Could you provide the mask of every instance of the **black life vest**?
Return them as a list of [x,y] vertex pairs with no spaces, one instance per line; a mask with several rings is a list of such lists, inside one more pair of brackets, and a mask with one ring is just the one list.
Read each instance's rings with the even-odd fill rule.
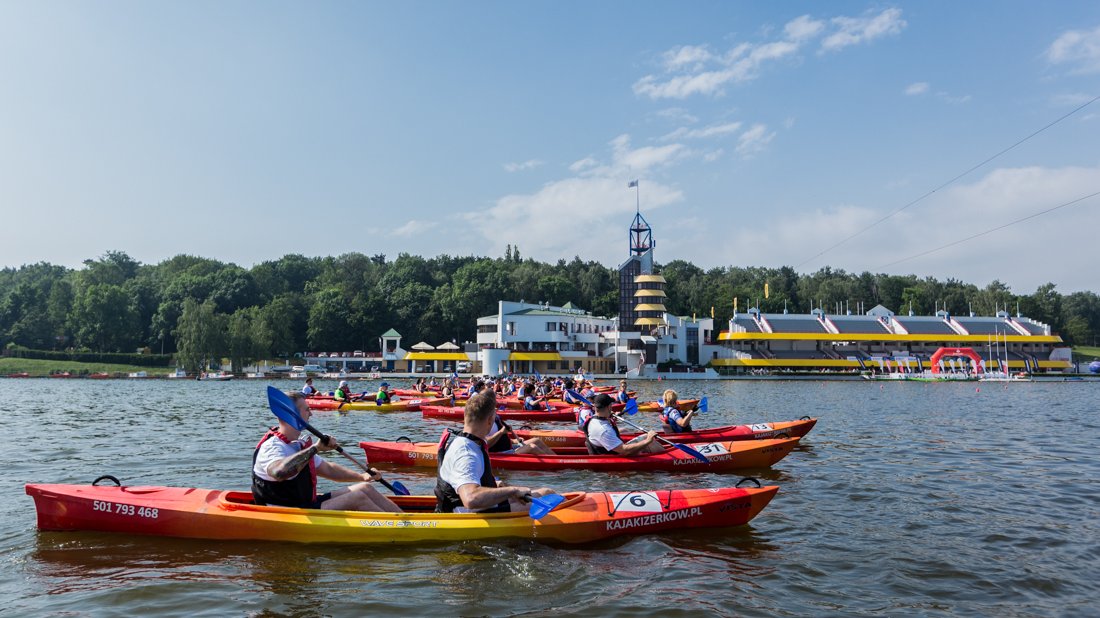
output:
[[[311,506],[316,497],[316,472],[312,456],[308,466],[303,467],[295,477],[281,481],[268,481],[258,476],[255,472],[255,465],[259,450],[265,441],[274,437],[286,443],[292,442],[278,431],[276,427],[268,431],[257,445],[253,453],[252,492],[254,500],[257,505],[266,505],[305,508]],[[310,448],[311,442],[308,438],[304,443],[303,449]]]
[[[453,431],[447,428],[442,435],[437,453],[437,481],[434,493],[437,499],[436,512],[445,513],[453,513],[457,507],[464,506],[455,488],[440,477],[438,471],[442,467],[447,449],[451,446],[454,438],[459,436],[469,439],[480,446],[483,459],[483,472],[479,481],[482,487],[496,488],[497,484],[492,471],[486,443],[480,438],[464,431]],[[482,513],[489,513],[510,512],[509,502],[506,500],[491,508],[478,511]]]
[[[583,424],[582,429],[585,435],[585,444],[589,453],[594,455],[609,454],[615,453],[599,445],[592,443],[589,439],[589,425],[595,420],[600,418],[595,415],[591,415]],[[621,435],[616,424],[609,419],[599,419],[605,420],[609,423],[616,436],[621,440]]]
[[[507,431],[492,445],[488,446],[489,452],[493,453],[506,452],[512,450],[513,446]],[[498,427],[505,427],[504,421],[498,417],[494,420],[494,432],[500,428]]]

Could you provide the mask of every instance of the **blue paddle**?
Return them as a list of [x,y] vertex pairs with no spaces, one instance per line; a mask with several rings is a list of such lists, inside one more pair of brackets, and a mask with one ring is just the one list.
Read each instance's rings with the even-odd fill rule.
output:
[[544,517],[566,499],[564,496],[557,494],[552,494],[542,497],[536,497],[530,494],[526,494],[523,499],[531,501],[531,506],[529,510],[529,517],[534,520],[538,520]]
[[[322,433],[303,419],[302,419],[290,397],[278,389],[272,386],[268,386],[267,391],[270,409],[275,416],[284,422],[300,431],[304,429],[308,431],[326,444],[330,437]],[[380,478],[379,482],[396,495],[410,495],[410,491],[399,481],[389,482]],[[337,446],[336,450],[369,474],[376,474],[377,471],[367,466],[351,455],[344,451],[343,447]]]
[[700,412],[707,412],[709,408],[708,403],[708,399],[705,395],[700,401],[696,408]]
[[[709,459],[699,451],[685,444],[672,442],[657,435],[655,439],[667,445],[677,449],[704,463],[710,463]],[[632,399],[626,405],[624,409],[629,415],[637,414],[638,410],[636,400]],[[594,405],[580,394],[574,391],[570,390],[568,392],[572,395],[595,409]],[[620,416],[619,419],[631,426],[641,431],[647,431],[646,429]]]

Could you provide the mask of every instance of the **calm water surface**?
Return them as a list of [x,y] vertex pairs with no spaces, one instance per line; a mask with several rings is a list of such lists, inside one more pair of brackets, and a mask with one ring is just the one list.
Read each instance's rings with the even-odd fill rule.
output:
[[[414,615],[549,615],[594,614],[633,616],[700,614],[756,616],[855,615],[1094,616],[1100,614],[1100,483],[1098,383],[951,384],[840,382],[693,382],[637,383],[644,397],[655,397],[659,388],[674,387],[685,397],[708,395],[712,406],[699,425],[788,420],[811,414],[821,420],[799,448],[773,468],[752,473],[781,487],[776,499],[747,527],[623,539],[574,549],[514,541],[405,548],[208,542],[85,533],[38,533],[25,482],[88,483],[101,474],[113,474],[128,484],[248,489],[252,448],[273,418],[266,407],[263,382],[2,380],[0,386],[8,431],[0,483],[0,615],[141,616],[356,616],[386,613]],[[739,475],[546,473],[503,471],[508,481],[563,490],[717,486],[735,483]],[[417,414],[319,413],[314,423],[348,444],[360,439],[437,438],[444,424],[428,424]],[[403,480],[415,493],[430,493],[434,478],[391,467],[387,476]]]

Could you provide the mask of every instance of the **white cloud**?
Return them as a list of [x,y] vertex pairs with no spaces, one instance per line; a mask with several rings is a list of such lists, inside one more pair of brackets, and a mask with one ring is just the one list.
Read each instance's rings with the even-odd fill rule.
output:
[[738,137],[738,141],[737,152],[743,156],[750,156],[763,150],[772,140],[776,136],[775,132],[768,132],[766,125],[760,124],[755,124]]
[[713,125],[696,129],[690,129],[683,127],[677,129],[660,138],[661,141],[670,141],[682,139],[703,139],[730,134],[738,131],[742,125],[742,122],[731,122],[718,125]]
[[819,20],[815,20],[807,15],[803,15],[787,23],[784,29],[785,33],[789,39],[799,41],[813,38],[820,34],[825,28],[825,23]]
[[677,107],[662,109],[654,114],[658,117],[679,124],[694,124],[700,120],[684,108]]
[[1089,73],[1100,72],[1100,26],[1090,31],[1077,30],[1065,32],[1054,41],[1046,52],[1046,57],[1051,64],[1058,65],[1069,65],[1071,72],[1076,73]]
[[1058,107],[1078,107],[1094,99],[1094,95],[1083,93],[1067,93],[1052,96],[1050,100],[1051,105]]
[[599,162],[595,158],[588,156],[571,164],[568,169],[574,173],[579,173],[588,169],[598,166]]
[[704,153],[703,158],[705,162],[713,162],[719,159],[724,153],[724,149],[718,149]]
[[515,162],[503,164],[505,171],[511,173],[528,170],[541,166],[544,162],[532,159],[527,161],[517,163]]
[[[827,21],[814,19],[806,14],[786,23],[779,38],[755,43],[741,42],[724,53],[715,53],[705,46],[686,45],[674,47],[662,53],[660,63],[662,74],[647,74],[632,84],[635,95],[658,99],[682,99],[695,95],[722,95],[726,85],[754,80],[764,67],[788,59],[795,58],[806,44],[824,35],[822,50],[836,51],[848,46],[871,41],[889,35],[899,33],[906,25],[899,9],[886,9],[879,14],[860,17],[837,17]],[[830,28],[835,30],[827,35]]]
[[858,18],[846,17],[836,17],[831,20],[832,25],[836,27],[837,31],[825,37],[821,46],[823,52],[837,51],[846,47],[875,40],[890,35],[898,34],[906,27],[907,23],[902,17],[902,9],[893,8],[884,10],[877,15],[867,15]]
[[609,263],[620,261],[625,250],[620,244],[597,239],[606,230],[608,241],[617,238],[635,207],[634,191],[626,188],[630,180],[642,178],[641,197],[643,209],[649,212],[684,200],[681,191],[654,179],[657,170],[673,164],[687,154],[682,144],[633,148],[630,135],[620,135],[609,142],[610,155],[606,163],[589,156],[573,165],[584,174],[547,183],[532,193],[505,195],[486,209],[465,213],[462,217],[471,227],[469,234],[484,237],[478,252],[490,255],[503,252],[505,244],[519,245],[526,256],[553,262],[563,256],[581,255]]
[[696,66],[711,60],[712,56],[708,49],[704,46],[681,46],[667,51],[662,55],[664,68],[668,71],[674,71],[682,68],[686,66]]
[[[953,277],[981,286],[996,278],[1010,282],[1017,293],[1029,293],[1045,282],[1055,280],[1063,293],[1095,287],[1094,274],[1084,268],[1051,269],[1051,263],[1081,264],[1086,255],[1081,248],[1095,245],[1095,231],[1100,225],[1100,196],[918,258],[887,266],[891,263],[939,247],[1090,194],[1100,190],[1100,166],[1055,168],[1034,167],[997,169],[969,185],[960,185],[940,192],[801,267],[803,271],[813,271],[825,265],[857,272],[915,273],[941,278]],[[716,255],[692,254],[674,256],[704,265],[721,259],[730,264],[794,265],[875,222],[890,210],[881,205],[867,206],[840,204],[782,216],[757,219],[758,225],[742,227],[731,233],[731,226],[715,225],[726,240],[710,239],[706,244]],[[1018,259],[1021,254],[1045,255],[1043,260]]]
[[438,222],[434,221],[422,221],[414,219],[409,221],[389,233],[398,237],[410,237],[419,235],[438,227]]
[[915,82],[906,87],[903,93],[910,96],[921,95],[927,93],[930,87],[929,83],[925,82]]

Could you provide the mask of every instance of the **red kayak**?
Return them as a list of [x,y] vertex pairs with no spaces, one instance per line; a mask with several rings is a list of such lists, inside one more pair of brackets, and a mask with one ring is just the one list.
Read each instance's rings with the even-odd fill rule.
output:
[[[744,468],[765,468],[784,458],[798,443],[799,437],[783,439],[750,440],[691,444],[692,448],[706,456],[709,461],[704,462],[676,448],[670,447],[662,453],[629,456],[589,454],[585,448],[557,447],[555,455],[490,453],[492,467],[502,469],[549,470],[584,469],[607,471],[718,472]],[[372,464],[386,463],[435,468],[439,443],[387,442],[359,442]]]
[[328,410],[351,411],[355,410],[383,412],[402,412],[417,411],[426,405],[437,405],[449,402],[449,398],[434,398],[432,399],[403,399],[384,404],[378,404],[374,401],[355,401],[341,405],[338,401],[329,399],[309,400],[310,409],[321,410]]
[[[733,441],[796,437],[803,437],[815,426],[817,419],[806,417],[800,420],[780,422],[710,428],[697,431],[676,433],[661,432],[660,435],[671,442],[684,443]],[[523,439],[540,438],[550,448],[564,447],[583,447],[585,443],[584,432],[577,430],[552,430],[516,429],[515,433]],[[640,434],[623,433],[621,437],[625,443]]]
[[[576,413],[573,408],[565,408],[548,411],[507,409],[498,411],[498,415],[506,421],[514,420],[556,422],[576,422]],[[422,405],[421,410],[424,417],[429,418],[458,421],[462,421],[464,417],[464,408],[433,405]]]

